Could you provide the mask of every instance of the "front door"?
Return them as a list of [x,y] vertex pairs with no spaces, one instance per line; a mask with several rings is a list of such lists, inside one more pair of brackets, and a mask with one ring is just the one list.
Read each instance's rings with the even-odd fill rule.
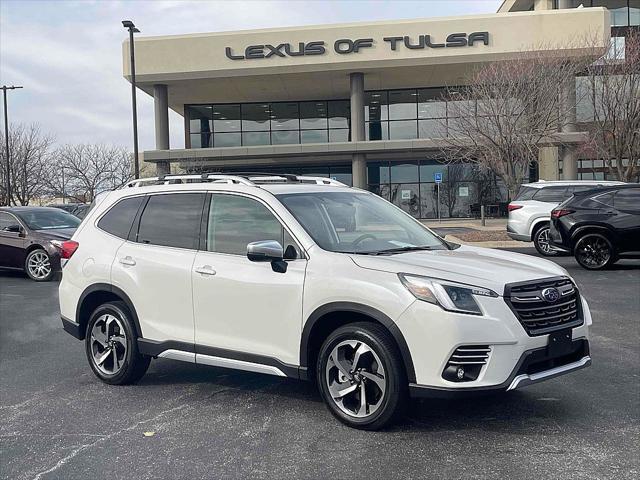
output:
[[[302,300],[306,263],[295,241],[269,208],[259,200],[251,197],[232,194],[212,194],[206,217],[205,244],[196,255],[193,274],[193,286],[196,352],[211,356],[234,358],[250,363],[277,365],[279,361],[298,366],[302,318]],[[295,250],[296,259],[288,260],[286,273],[275,272],[269,262],[252,262],[246,257],[247,243],[262,240],[276,240],[291,252]]]
[[[0,212],[0,267],[19,268],[24,268],[25,253],[24,249],[25,245],[24,230],[17,219],[13,215],[6,212]],[[16,227],[20,227],[20,231],[16,231]]]

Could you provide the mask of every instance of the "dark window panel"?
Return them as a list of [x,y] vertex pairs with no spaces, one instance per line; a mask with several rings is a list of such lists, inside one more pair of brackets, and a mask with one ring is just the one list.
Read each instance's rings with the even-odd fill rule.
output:
[[242,122],[242,131],[269,131],[270,129],[271,111],[269,103],[259,103],[257,104],[244,104],[241,106]]
[[271,130],[298,130],[300,127],[299,120],[298,103],[292,102],[286,103],[273,103],[271,106]]
[[191,107],[187,107],[187,114],[189,121],[189,127],[190,133],[211,132],[213,124],[212,121],[212,108],[209,106],[193,106]]
[[376,91],[374,92],[365,92],[365,121],[381,121],[388,120],[388,96],[386,91]]
[[197,249],[201,218],[205,194],[195,193],[185,193],[183,194],[159,195],[151,195],[141,217],[137,240],[141,243],[182,248]]
[[366,140],[387,140],[389,137],[389,133],[388,128],[389,122],[385,121],[371,121],[365,123],[365,136]]
[[[391,184],[390,200],[392,203],[411,215],[416,218],[420,218],[420,200],[419,183],[402,183],[400,184]],[[416,174],[417,172],[417,165],[416,167]]]
[[350,109],[350,105],[349,101],[328,101],[329,124],[329,128],[349,128]]
[[390,183],[390,171],[389,162],[368,162],[368,179],[369,183],[373,184]]
[[328,117],[328,111],[327,102],[319,101],[321,102],[300,102],[300,129],[326,129],[328,126],[327,115]]
[[227,104],[225,105],[213,105],[212,112],[215,133],[224,132],[238,132],[241,130],[240,111],[240,104]]
[[97,225],[101,229],[120,238],[126,239],[128,237],[133,221],[142,202],[145,197],[140,195],[139,197],[128,198],[120,201],[107,212],[100,220]]
[[418,164],[417,162],[405,163],[395,163],[391,162],[391,183],[411,183],[419,181],[419,176]]
[[413,119],[417,118],[417,94],[416,90],[393,90],[388,92],[389,112],[389,120],[406,119]]

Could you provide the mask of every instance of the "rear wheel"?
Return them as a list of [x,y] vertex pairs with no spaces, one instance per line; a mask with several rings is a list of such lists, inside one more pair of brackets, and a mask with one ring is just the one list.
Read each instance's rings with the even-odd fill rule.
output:
[[353,323],[339,328],[328,337],[321,348],[317,363],[316,374],[319,389],[328,408],[335,417],[348,426],[369,430],[377,430],[391,423],[402,411],[406,403],[407,395],[407,382],[401,358],[393,339],[385,329],[375,324],[363,323]]
[[533,238],[533,242],[536,249],[541,255],[546,256],[557,256],[559,253],[551,248],[550,235],[550,228],[549,224],[545,224],[538,228],[535,233]]
[[150,357],[144,356],[139,353],[137,345],[137,337],[131,315],[124,302],[116,301],[103,304],[94,311],[87,325],[85,344],[87,357],[94,374],[105,383],[118,385],[134,383],[144,375],[150,363]]
[[593,270],[604,269],[616,261],[615,254],[615,250],[612,244],[608,238],[601,234],[595,233],[583,235],[576,243],[574,249],[574,256],[576,260],[583,268]]
[[42,282],[49,281],[53,276],[53,271],[49,254],[43,249],[35,249],[28,254],[25,260],[25,271],[30,278],[35,281]]

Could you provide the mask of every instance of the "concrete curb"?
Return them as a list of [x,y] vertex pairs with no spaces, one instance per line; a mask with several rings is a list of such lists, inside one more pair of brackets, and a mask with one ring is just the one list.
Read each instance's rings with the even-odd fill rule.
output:
[[445,240],[464,245],[481,247],[490,248],[532,248],[534,247],[532,242],[523,242],[514,240],[502,241],[493,241],[471,242],[464,241],[458,238],[453,235],[446,235]]

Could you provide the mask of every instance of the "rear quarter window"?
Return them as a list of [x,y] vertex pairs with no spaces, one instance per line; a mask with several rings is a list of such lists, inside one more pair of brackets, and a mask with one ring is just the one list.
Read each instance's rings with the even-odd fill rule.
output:
[[531,200],[535,194],[538,190],[537,188],[522,186],[518,192],[515,199],[517,201]]
[[533,197],[533,200],[544,202],[557,203],[561,202],[570,196],[572,194],[567,192],[567,187],[563,186],[564,187],[548,187],[542,188],[537,191]]
[[135,217],[140,206],[144,198],[143,196],[124,199],[115,204],[99,221],[97,226],[102,230],[125,240],[128,236]]

